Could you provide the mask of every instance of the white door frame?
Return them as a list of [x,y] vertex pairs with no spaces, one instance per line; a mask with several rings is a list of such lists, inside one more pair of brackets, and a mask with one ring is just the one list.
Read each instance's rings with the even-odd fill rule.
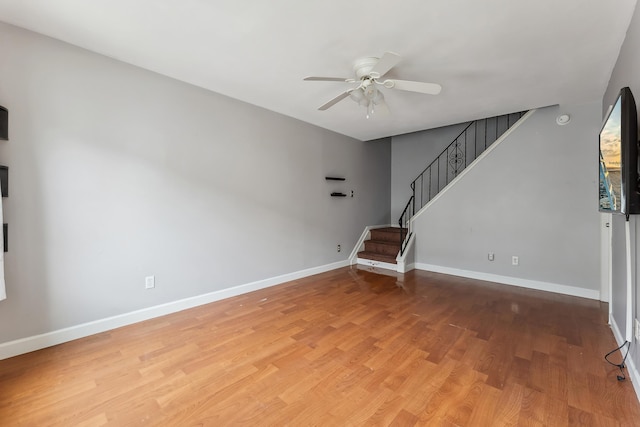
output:
[[[611,268],[612,262],[612,234],[611,230],[612,224],[612,213],[601,213],[600,228],[600,235],[601,275],[600,300],[604,302],[610,302],[611,289],[612,285],[612,272]],[[611,314],[611,304],[609,304],[609,314]]]

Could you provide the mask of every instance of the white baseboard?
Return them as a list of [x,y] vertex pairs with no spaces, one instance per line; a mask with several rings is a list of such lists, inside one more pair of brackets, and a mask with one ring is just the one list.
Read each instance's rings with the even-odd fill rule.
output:
[[336,262],[241,285],[205,294],[187,298],[110,317],[78,325],[4,343],[0,343],[0,360],[37,350],[135,323],[202,305],[295,280],[305,277],[329,271],[350,265],[348,260]]
[[[627,357],[625,362],[630,379],[635,391],[637,397],[640,402],[640,375],[635,365],[632,357]],[[613,334],[615,339],[620,347],[625,341],[617,325],[613,316],[610,316],[610,323]]]
[[405,266],[405,273],[417,268],[415,263],[411,263]]
[[418,269],[452,275],[486,281],[532,289],[592,299],[599,300],[599,291],[552,283],[512,277],[472,271],[453,268],[422,263],[416,263],[414,268]]
[[396,271],[397,267],[397,265],[395,264],[372,260],[367,259],[357,258],[357,264],[362,265],[378,268],[386,269]]
[[[409,271],[415,267],[415,263],[413,262],[415,259],[415,251],[413,247],[415,240],[415,233],[408,233],[408,239],[406,243],[405,249],[403,254],[398,254],[396,258],[397,266],[397,271],[400,273],[405,273]],[[406,264],[407,260],[410,254],[412,255],[409,260],[410,261],[408,265]]]

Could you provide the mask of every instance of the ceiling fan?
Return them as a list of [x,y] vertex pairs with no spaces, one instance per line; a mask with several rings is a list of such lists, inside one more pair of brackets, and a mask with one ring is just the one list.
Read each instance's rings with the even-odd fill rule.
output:
[[350,83],[359,83],[356,87],[348,89],[322,105],[317,109],[322,111],[326,110],[345,98],[349,97],[360,105],[367,107],[367,119],[376,111],[388,114],[388,108],[385,102],[383,93],[377,87],[382,86],[388,89],[395,89],[434,95],[440,94],[442,88],[440,84],[392,79],[383,79],[381,78],[400,62],[400,56],[392,52],[385,52],[381,58],[373,57],[360,58],[354,62],[355,78],[323,77],[312,76],[304,78],[305,81],[336,81]]

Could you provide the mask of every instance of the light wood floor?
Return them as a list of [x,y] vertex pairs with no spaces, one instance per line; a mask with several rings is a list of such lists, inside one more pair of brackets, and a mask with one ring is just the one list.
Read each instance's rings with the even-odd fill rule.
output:
[[640,425],[640,407],[630,382],[617,382],[618,369],[604,362],[603,355],[617,346],[606,323],[606,303],[423,272],[412,272],[396,278],[348,267],[338,270],[159,318],[0,362],[0,426],[121,426],[264,425],[321,426],[366,425],[493,426]]

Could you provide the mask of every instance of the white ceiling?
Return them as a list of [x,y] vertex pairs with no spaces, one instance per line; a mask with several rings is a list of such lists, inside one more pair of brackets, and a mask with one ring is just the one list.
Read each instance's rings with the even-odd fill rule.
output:
[[[637,0],[401,0],[395,1],[361,0],[0,0],[0,20],[274,111],[365,141],[494,115],[560,103],[579,103],[600,100],[605,90]],[[398,52],[404,59],[390,74],[396,78],[440,83],[444,90],[437,96],[389,90],[384,91],[392,116],[365,118],[365,109],[347,98],[325,112],[316,108],[351,86],[338,82],[303,82],[303,77],[311,75],[352,77],[352,61],[362,56],[379,56],[386,51]]]

